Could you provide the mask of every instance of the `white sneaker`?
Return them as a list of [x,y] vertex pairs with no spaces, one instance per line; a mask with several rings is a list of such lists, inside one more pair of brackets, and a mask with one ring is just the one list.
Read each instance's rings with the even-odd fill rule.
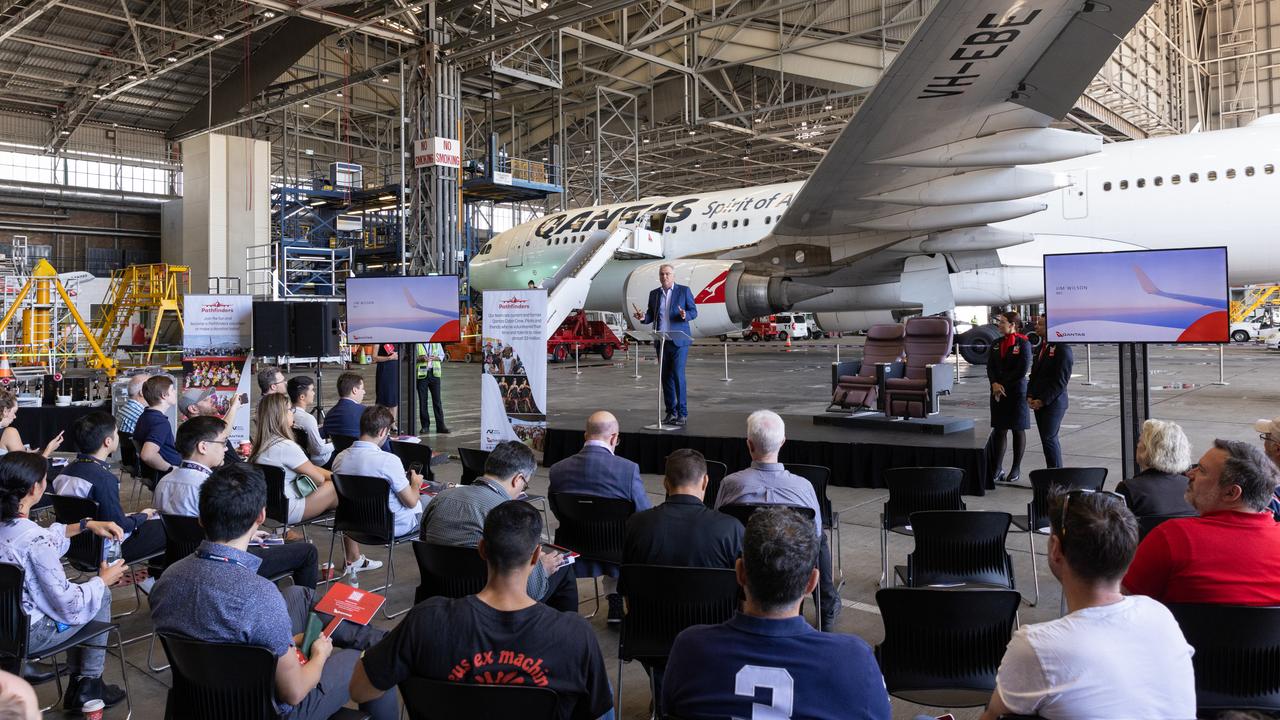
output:
[[137,585],[140,591],[149,596],[150,593],[155,583],[155,578],[151,577],[148,577]]
[[366,571],[377,570],[383,566],[383,562],[369,559],[366,556],[362,555],[355,561],[347,564],[345,573],[354,577],[360,572]]

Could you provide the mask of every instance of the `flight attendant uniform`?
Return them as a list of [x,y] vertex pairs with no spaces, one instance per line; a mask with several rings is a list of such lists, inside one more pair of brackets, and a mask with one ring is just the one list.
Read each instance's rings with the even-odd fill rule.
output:
[[1073,354],[1070,346],[1066,344],[1043,342],[1038,350],[1032,363],[1027,388],[1028,400],[1038,400],[1044,404],[1034,411],[1037,428],[1041,439],[1047,467],[1052,468],[1062,467],[1061,449],[1058,437],[1060,425],[1069,405],[1067,388],[1073,368]]
[[996,431],[1015,430],[1027,430],[1030,426],[1030,413],[1027,404],[1027,374],[1032,362],[1032,351],[1027,336],[1012,332],[1005,337],[988,357],[987,376],[990,382],[999,383],[1005,388],[1006,393],[1002,399],[996,401],[994,394],[990,396],[991,428]]

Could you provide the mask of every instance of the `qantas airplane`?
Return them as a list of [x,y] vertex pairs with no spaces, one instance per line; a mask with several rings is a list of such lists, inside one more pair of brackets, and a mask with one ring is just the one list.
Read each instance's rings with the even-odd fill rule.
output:
[[[579,282],[575,306],[618,311],[644,304],[662,263],[675,266],[676,282],[690,286],[700,310],[692,331],[699,337],[716,336],[743,326],[755,317],[785,310],[814,312],[826,331],[853,331],[896,319],[895,311],[940,312],[961,305],[1000,305],[1042,300],[1044,254],[1227,245],[1232,286],[1280,280],[1280,247],[1273,238],[1270,198],[1280,198],[1280,116],[1264,116],[1243,128],[1105,145],[1099,136],[1048,127],[1066,114],[1122,38],[1152,3],[1147,0],[946,0],[926,18],[807,181],[575,209],[534,220],[500,234],[478,251],[469,268],[474,289],[523,289],[531,279],[552,290]],[[978,327],[963,342],[983,349],[968,360],[980,360],[994,333]],[[591,261],[602,247],[610,256]]]

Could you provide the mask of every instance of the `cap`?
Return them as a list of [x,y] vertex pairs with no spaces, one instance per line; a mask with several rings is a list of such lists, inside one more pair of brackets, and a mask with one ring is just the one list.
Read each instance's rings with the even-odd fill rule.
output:
[[184,410],[192,405],[198,404],[215,393],[214,388],[196,388],[192,387],[184,391],[180,397],[179,404],[179,409]]
[[1261,419],[1257,420],[1254,424],[1254,428],[1257,432],[1265,434],[1274,434],[1275,437],[1280,437],[1280,416],[1271,420]]

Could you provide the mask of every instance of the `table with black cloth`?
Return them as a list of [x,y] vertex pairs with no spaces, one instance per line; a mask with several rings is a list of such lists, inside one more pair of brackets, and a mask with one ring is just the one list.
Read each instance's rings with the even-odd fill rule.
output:
[[[989,475],[984,439],[971,430],[942,435],[846,428],[814,424],[810,415],[783,415],[789,436],[779,455],[779,462],[820,465],[831,469],[831,485],[851,487],[884,487],[883,470],[913,466],[954,466],[965,471],[963,494],[982,495],[994,486]],[[690,418],[689,425],[677,431],[656,431],[643,428],[654,421],[652,413],[623,413],[617,413],[620,425],[620,442],[615,453],[639,464],[641,473],[663,474],[666,455],[679,448],[697,449],[708,459],[724,462],[731,472],[747,467],[751,461],[746,444],[746,413],[700,412]],[[588,413],[565,412],[549,416],[543,463],[548,466],[579,451],[584,443],[583,432]]]
[[33,450],[39,452],[59,432],[64,432],[64,441],[57,452],[80,452],[70,429],[77,419],[94,411],[110,412],[110,405],[105,403],[100,406],[39,406],[19,407],[12,425],[18,431],[23,442]]

